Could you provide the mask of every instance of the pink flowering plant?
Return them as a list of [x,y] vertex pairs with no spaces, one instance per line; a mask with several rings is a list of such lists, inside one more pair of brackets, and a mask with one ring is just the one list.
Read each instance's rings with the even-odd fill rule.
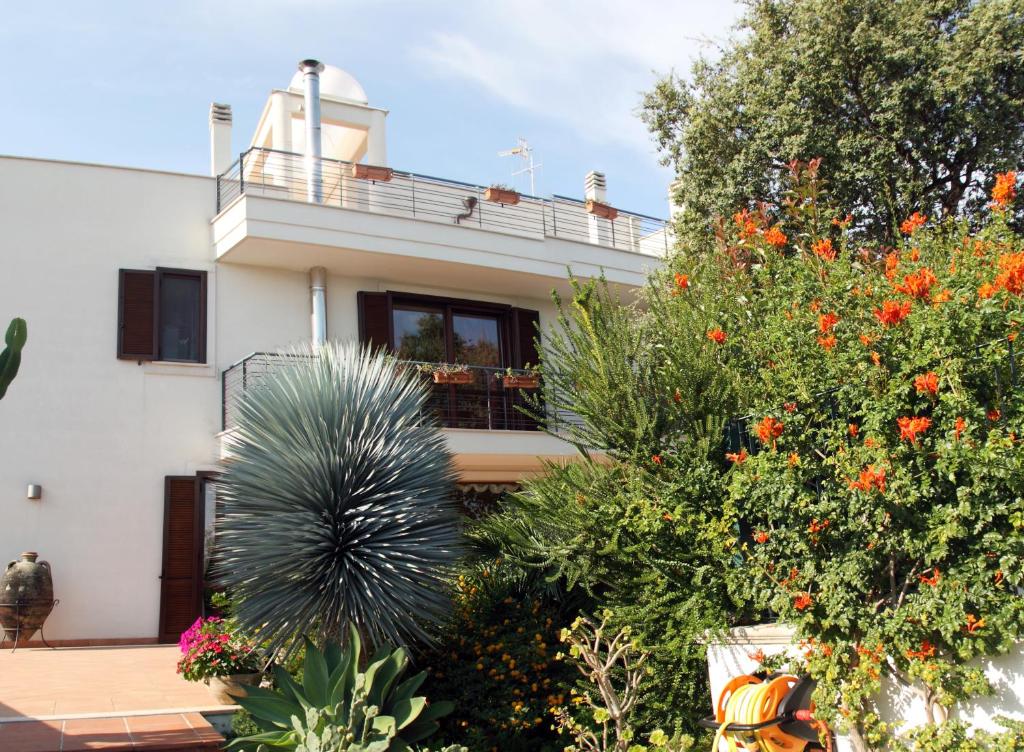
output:
[[259,661],[251,645],[239,635],[231,630],[227,622],[219,617],[200,618],[180,636],[179,646],[183,654],[178,663],[177,670],[187,681],[201,681],[211,677],[259,672]]

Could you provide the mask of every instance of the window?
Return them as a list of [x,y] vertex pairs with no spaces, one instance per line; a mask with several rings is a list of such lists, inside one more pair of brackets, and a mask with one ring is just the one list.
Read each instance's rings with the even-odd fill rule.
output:
[[471,304],[459,301],[441,302],[411,300],[394,297],[391,308],[391,347],[400,359],[433,363],[445,362],[487,367],[502,367],[504,363],[503,351],[504,333],[506,329],[507,310],[496,306],[494,313],[487,311],[487,304]]
[[189,270],[159,268],[155,270],[121,270],[119,289],[118,357],[125,359],[205,363],[206,313],[207,282],[206,272]]
[[401,359],[432,363],[445,362],[491,368],[522,367],[539,364],[536,340],[539,316],[537,311],[491,303],[394,292],[373,292],[363,291],[358,293],[359,328],[361,342],[375,348],[386,347]]

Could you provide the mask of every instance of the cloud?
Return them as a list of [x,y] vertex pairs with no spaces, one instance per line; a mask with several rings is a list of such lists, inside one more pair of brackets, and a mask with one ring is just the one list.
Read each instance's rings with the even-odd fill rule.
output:
[[740,12],[734,2],[678,2],[594,0],[492,0],[447,19],[446,30],[434,32],[410,51],[415,62],[432,77],[460,80],[505,103],[559,123],[594,143],[623,145],[650,152],[650,139],[635,114],[643,92],[650,87],[656,76],[674,69],[684,73],[698,54],[714,52],[712,40],[721,40]]

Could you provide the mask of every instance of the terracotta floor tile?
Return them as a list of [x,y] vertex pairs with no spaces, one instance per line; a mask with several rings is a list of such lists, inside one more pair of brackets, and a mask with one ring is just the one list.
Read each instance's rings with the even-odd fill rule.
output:
[[157,749],[198,744],[200,740],[190,724],[180,713],[170,715],[126,717],[126,719],[132,739],[136,749]]
[[180,651],[176,645],[144,647],[114,647],[91,649],[72,648],[19,650],[14,654],[0,650],[0,717],[109,712],[116,710],[154,710],[218,706],[206,685],[187,682],[175,673]]
[[59,721],[35,721],[0,724],[0,749],[16,752],[60,752],[61,730],[63,723]]
[[223,738],[213,727],[206,718],[197,713],[187,713],[183,715],[187,721],[192,727],[199,738],[205,742],[214,742],[219,743],[223,742]]
[[99,718],[97,719],[82,719],[65,721],[62,752],[82,752],[88,750],[113,749],[119,747],[131,750],[131,740],[124,718]]

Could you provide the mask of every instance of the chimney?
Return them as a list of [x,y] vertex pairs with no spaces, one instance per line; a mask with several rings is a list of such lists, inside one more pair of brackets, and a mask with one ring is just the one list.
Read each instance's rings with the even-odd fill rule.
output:
[[585,182],[585,198],[589,200],[594,200],[605,204],[607,200],[607,186],[606,177],[603,172],[591,171],[586,175]]
[[298,68],[304,75],[304,114],[306,143],[305,156],[308,200],[312,203],[322,203],[322,161],[320,86],[319,74],[324,70],[324,65],[315,59],[305,59],[298,64]]
[[[612,246],[612,221],[588,213],[587,218],[589,241],[594,244]],[[591,170],[585,177],[585,199],[607,204],[607,186],[605,173]]]
[[231,105],[213,102],[210,106],[209,118],[211,161],[210,165],[211,175],[216,176],[221,175],[229,169],[235,157],[232,150],[232,112]]

